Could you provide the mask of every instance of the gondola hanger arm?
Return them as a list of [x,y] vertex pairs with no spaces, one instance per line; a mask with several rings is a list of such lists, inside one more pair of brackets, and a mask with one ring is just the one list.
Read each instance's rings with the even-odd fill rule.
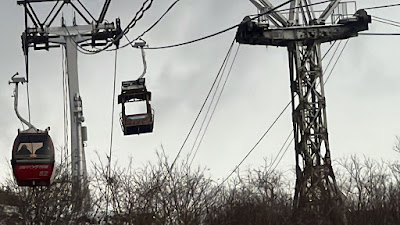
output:
[[20,83],[22,84],[28,81],[23,77],[15,77],[20,74],[17,72],[11,77],[11,81],[8,82],[10,86],[11,83],[16,83],[16,84]]
[[18,72],[11,77],[11,81],[9,81],[9,85],[11,84],[15,84],[14,95],[13,94],[14,100],[14,109],[17,116],[20,121],[28,126],[29,128],[30,129],[39,130],[29,122],[22,117],[19,113],[18,108],[18,85],[19,83],[23,84],[27,82],[25,78],[23,77],[16,77],[18,74]]
[[142,41],[135,42],[133,46],[133,47],[138,48],[142,49],[141,50],[143,65],[143,71],[141,75],[138,79],[140,79],[144,77],[147,71],[147,63],[145,58],[145,54],[144,47],[146,46],[146,42],[144,40],[140,40]]

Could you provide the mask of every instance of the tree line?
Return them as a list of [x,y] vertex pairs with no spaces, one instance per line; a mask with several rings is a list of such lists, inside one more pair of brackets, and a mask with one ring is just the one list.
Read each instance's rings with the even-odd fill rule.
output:
[[[149,163],[141,169],[134,169],[133,165],[121,167],[115,162],[111,168],[100,160],[92,165],[89,181],[90,193],[90,207],[83,212],[73,207],[78,199],[73,199],[70,170],[66,159],[58,163],[55,171],[56,175],[53,183],[48,187],[27,188],[17,186],[11,178],[1,184],[0,195],[0,224],[124,224],[147,225],[295,225],[292,203],[294,181],[288,177],[287,172],[271,170],[268,164],[259,168],[253,168],[238,172],[231,178],[221,185],[206,175],[206,170],[200,167],[191,167],[184,161],[172,168],[165,153],[161,150],[158,154],[158,161],[153,164]],[[353,155],[334,161],[335,173],[339,188],[345,196],[346,210],[348,223],[352,225],[400,225],[400,161],[391,162]],[[393,149],[400,154],[400,139]],[[326,225],[334,223],[327,221]]]

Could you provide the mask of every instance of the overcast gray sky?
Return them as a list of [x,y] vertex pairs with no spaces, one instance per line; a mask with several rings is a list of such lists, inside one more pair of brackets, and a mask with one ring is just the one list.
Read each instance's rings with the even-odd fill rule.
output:
[[[389,160],[398,160],[400,156],[392,150],[396,135],[400,135],[400,87],[399,65],[400,47],[398,36],[361,36],[350,40],[326,86],[328,125],[332,157],[337,158],[354,154]],[[146,51],[148,68],[146,76],[147,87],[153,94],[152,106],[155,111],[154,133],[137,136],[123,136],[119,123],[120,105],[115,105],[113,161],[123,166],[127,165],[129,157],[133,157],[134,167],[141,167],[148,162],[156,160],[156,150],[163,146],[168,156],[173,160],[188,132],[219,69],[236,31],[232,30],[216,37],[189,45],[170,49]],[[289,78],[287,52],[284,48],[242,45],[219,105],[194,162],[198,165],[209,168],[210,173],[215,179],[226,177],[253,146],[290,100]],[[181,0],[153,30],[143,37],[150,46],[160,46],[184,42],[216,32],[238,23],[247,15],[257,13],[256,9],[248,0]],[[86,154],[88,165],[98,160],[95,151],[104,159],[109,150],[114,62],[114,52],[104,52],[93,56],[79,54],[78,62],[81,93],[89,138]],[[24,28],[22,7],[16,5],[16,1],[9,0],[0,2],[1,25],[3,29],[0,48],[1,59],[0,94],[0,125],[2,132],[0,139],[2,178],[9,172],[12,144],[21,126],[13,110],[12,86],[7,83],[11,76],[17,71],[24,76],[24,60],[21,48],[20,36]],[[52,49],[48,51],[30,51],[30,95],[32,122],[39,128],[52,127],[50,132],[56,147],[62,147],[64,138],[63,124],[62,49]],[[267,136],[244,163],[243,168],[263,166],[263,158],[274,159],[291,129],[291,113],[289,109]],[[123,80],[135,79],[142,73],[142,63],[139,49],[125,48],[118,51],[117,93]],[[124,28],[141,5],[142,1],[119,0],[112,2],[106,18],[111,21],[120,16]],[[127,36],[134,38],[157,20],[173,1],[169,0],[155,0],[152,7]],[[400,22],[399,7],[369,10],[369,14]],[[357,0],[357,7],[362,8],[400,2],[392,0]],[[292,145],[278,168],[285,171],[294,166],[294,151]],[[370,27],[370,32],[399,32],[400,28],[374,22]],[[83,1],[94,15],[98,15],[102,8],[103,0]],[[20,92],[20,112],[27,116],[25,85]],[[43,18],[50,4],[43,4],[43,8],[37,5],[38,14]],[[186,156],[194,142],[191,138],[182,153],[182,157]],[[72,14],[72,9],[68,6],[62,13],[69,19]],[[322,47],[324,52],[328,49],[329,43]],[[276,5],[283,1],[271,1]],[[58,19],[54,25],[59,26]],[[327,65],[327,59],[322,64]]]

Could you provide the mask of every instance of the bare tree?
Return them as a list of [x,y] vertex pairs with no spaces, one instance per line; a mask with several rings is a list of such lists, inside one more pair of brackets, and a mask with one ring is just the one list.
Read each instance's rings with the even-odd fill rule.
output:
[[207,207],[214,200],[211,196],[213,191],[211,179],[205,177],[204,170],[198,168],[194,170],[187,166],[187,163],[183,162],[179,165],[175,165],[170,171],[171,166],[163,150],[162,152],[157,153],[158,161],[156,165],[148,164],[142,169],[133,170],[131,163],[127,168],[119,168],[115,162],[110,177],[107,176],[107,166],[100,163],[94,164],[95,172],[94,183],[93,187],[97,190],[98,199],[103,199],[103,201],[99,201],[99,207],[109,204],[110,213],[109,211],[110,218],[114,223],[143,224],[161,224],[166,225],[170,224],[195,225],[201,224],[202,219],[207,212]]
[[[0,224],[123,224],[148,225],[289,225],[292,212],[292,192],[291,183],[282,172],[271,170],[267,165],[257,169],[249,169],[243,172],[237,172],[235,176],[221,185],[205,176],[205,170],[199,167],[191,168],[185,160],[172,167],[163,149],[157,153],[158,160],[155,164],[149,163],[141,168],[135,169],[131,163],[125,168],[115,162],[110,166],[102,161],[101,157],[93,164],[89,179],[90,183],[91,208],[83,213],[74,206],[79,199],[72,199],[72,187],[68,160],[64,160],[56,165],[54,182],[48,187],[35,188],[19,187],[10,178],[0,189]],[[337,161],[337,181],[342,191],[347,197],[349,223],[355,225],[367,225],[371,224],[396,225],[400,223],[400,162],[386,162],[364,157],[351,156]]]
[[339,162],[341,172],[337,173],[339,176],[338,182],[341,189],[347,197],[347,203],[350,211],[348,217],[350,224],[391,224],[397,224],[400,220],[399,195],[400,193],[399,184],[394,175],[391,168],[395,165],[365,157],[362,160],[354,155],[349,158],[340,159]]
[[207,214],[207,219],[205,224],[210,225],[224,224],[229,225],[239,224],[244,225],[258,225],[289,224],[289,220],[292,206],[288,181],[284,179],[283,173],[276,171],[269,171],[267,166],[260,169],[248,170],[243,173],[237,172],[236,177],[228,181],[226,185],[222,187],[216,199],[216,206],[213,214]]
[[400,136],[396,136],[396,142],[393,148],[393,150],[399,153],[400,153]]

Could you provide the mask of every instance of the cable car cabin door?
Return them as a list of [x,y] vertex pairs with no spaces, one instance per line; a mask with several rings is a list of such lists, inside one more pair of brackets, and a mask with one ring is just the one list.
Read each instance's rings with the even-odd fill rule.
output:
[[47,132],[39,133],[27,133],[19,132],[19,133],[14,142],[11,162],[13,170],[14,176],[19,186],[49,186],[53,177],[54,161],[54,147],[50,137]]

